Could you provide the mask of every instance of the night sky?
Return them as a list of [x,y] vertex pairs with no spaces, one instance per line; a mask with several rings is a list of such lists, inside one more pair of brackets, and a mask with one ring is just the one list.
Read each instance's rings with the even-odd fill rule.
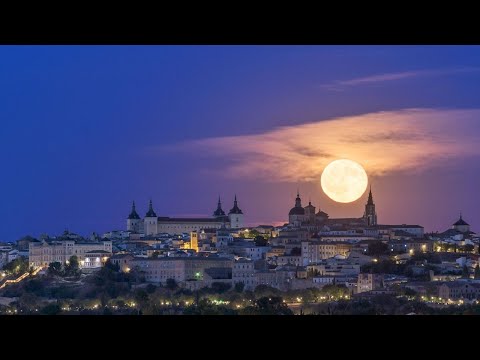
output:
[[137,210],[143,217],[151,197],[158,216],[209,216],[215,210],[218,194],[222,197],[224,210],[230,210],[236,193],[247,225],[286,222],[298,187],[305,207],[309,199],[332,217],[361,216],[367,195],[350,204],[335,203],[324,194],[319,185],[321,171],[327,162],[339,157],[351,158],[365,167],[372,185],[379,223],[410,223],[423,225],[427,231],[445,230],[457,219],[460,211],[475,231],[480,231],[480,220],[477,209],[480,201],[480,46],[129,46],[1,46],[0,51],[0,157],[2,173],[0,179],[0,241],[13,241],[25,235],[58,234],[67,229],[84,235],[125,228],[132,200],[137,201]]

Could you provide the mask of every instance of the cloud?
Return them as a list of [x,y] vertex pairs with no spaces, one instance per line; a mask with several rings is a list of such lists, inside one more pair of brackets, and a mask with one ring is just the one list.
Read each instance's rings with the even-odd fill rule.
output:
[[424,70],[409,71],[392,73],[387,73],[355,78],[346,80],[339,80],[329,83],[320,85],[323,88],[334,91],[340,91],[348,87],[370,84],[387,82],[411,78],[422,77],[429,77],[450,75],[464,73],[476,72],[480,71],[480,67],[462,67],[460,68],[456,68]]
[[[369,175],[379,176],[399,172],[418,172],[437,166],[441,166],[461,157],[480,155],[480,139],[479,128],[480,110],[476,109],[459,110],[437,109],[406,109],[398,111],[387,111],[330,119],[301,125],[276,128],[261,134],[210,138],[175,145],[169,150],[178,151],[186,151],[195,156],[219,157],[228,160],[228,165],[220,170],[212,168],[221,176],[279,182],[318,181],[325,166],[334,159],[345,158],[352,159],[363,165]],[[206,167],[216,162],[208,160]]]

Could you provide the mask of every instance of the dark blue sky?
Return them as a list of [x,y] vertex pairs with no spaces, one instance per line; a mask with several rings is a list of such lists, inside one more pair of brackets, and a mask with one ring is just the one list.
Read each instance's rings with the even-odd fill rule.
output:
[[[218,193],[225,199],[225,208],[231,208],[233,195],[237,193],[248,223],[285,221],[298,185],[302,193],[333,216],[361,215],[364,199],[349,205],[333,203],[311,182],[266,181],[218,176],[232,160],[231,154],[198,154],[203,151],[151,153],[150,148],[208,138],[265,133],[279,126],[292,126],[335,117],[406,108],[480,109],[480,72],[467,70],[480,66],[480,46],[397,46],[393,47],[343,46],[1,46],[0,51],[0,157],[2,173],[0,179],[0,240],[11,241],[24,235],[55,234],[67,229],[83,234],[124,228],[132,199],[136,200],[142,216],[151,196],[158,215],[209,214],[214,210]],[[449,226],[461,209],[475,230],[480,230],[478,214],[480,171],[477,158],[460,158],[447,168],[438,168],[419,174],[386,175],[377,179],[374,195],[380,222],[413,222],[425,225],[428,230],[441,230]],[[386,74],[401,74],[406,72],[416,73],[363,81],[348,81]],[[337,84],[340,80],[348,83],[339,91],[326,89],[324,84]],[[480,121],[471,131],[480,134]]]

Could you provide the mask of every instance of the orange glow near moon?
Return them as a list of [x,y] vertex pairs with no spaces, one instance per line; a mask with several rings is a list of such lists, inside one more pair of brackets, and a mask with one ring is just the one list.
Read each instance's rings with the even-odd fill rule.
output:
[[365,170],[360,164],[354,161],[346,159],[339,159],[328,164],[323,171],[321,178],[321,186],[326,195],[336,202],[345,203],[350,203],[360,198],[367,188],[368,182],[368,178]]

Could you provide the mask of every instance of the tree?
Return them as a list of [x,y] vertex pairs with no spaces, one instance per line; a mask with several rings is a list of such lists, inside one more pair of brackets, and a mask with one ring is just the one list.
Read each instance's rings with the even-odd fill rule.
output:
[[175,290],[178,286],[178,285],[175,279],[171,278],[170,278],[166,280],[166,287],[171,290]]
[[64,272],[65,276],[70,277],[68,276],[75,277],[80,275],[79,264],[77,256],[71,256],[67,264],[65,264],[64,268]]
[[232,285],[220,282],[214,282],[211,284],[211,288],[214,293],[218,293],[219,294],[224,293],[230,289]]
[[273,297],[264,297],[257,300],[255,305],[256,309],[260,315],[293,315],[292,311],[283,301],[282,297],[277,296]]
[[61,276],[62,274],[62,264],[59,262],[53,262],[49,264],[48,271],[48,275],[55,276]]
[[384,243],[381,241],[371,241],[368,246],[368,254],[372,256],[377,256],[387,254],[389,249],[388,250],[388,245]]
[[325,296],[335,298],[340,298],[349,295],[350,293],[349,289],[344,285],[340,285],[328,284],[321,289],[321,293]]
[[38,297],[34,294],[25,292],[19,298],[17,302],[17,306],[19,310],[22,310],[22,313],[31,312],[33,312],[36,308],[39,301]]
[[43,281],[37,278],[36,278],[25,281],[24,288],[26,292],[34,294],[38,296],[42,296],[45,295],[45,285]]
[[474,248],[474,245],[470,244],[466,244],[464,247],[464,251],[467,252],[473,252]]
[[267,246],[268,242],[263,236],[259,235],[255,237],[254,242],[256,246]]
[[417,291],[414,290],[410,288],[406,287],[405,286],[403,293],[405,294],[403,295],[410,296],[415,296],[417,295]]
[[148,303],[149,297],[146,291],[142,289],[139,289],[135,291],[134,297],[136,302],[142,307],[143,307]]
[[183,313],[185,315],[234,315],[238,313],[236,311],[228,307],[215,305],[210,301],[206,299],[201,299],[197,305],[193,305],[186,308]]
[[156,286],[152,284],[148,284],[146,287],[146,292],[149,294],[151,294],[155,292],[156,288]]
[[470,277],[469,272],[469,270],[467,266],[465,264],[462,269],[462,273],[461,277],[464,278],[468,278]]
[[120,267],[118,263],[114,263],[110,261],[110,259],[109,258],[105,264],[104,268],[109,269],[113,271],[118,272],[120,271]]
[[477,264],[474,271],[474,279],[480,279],[480,267],[478,263]]
[[236,285],[235,286],[234,288],[236,292],[241,293],[242,293],[245,287],[245,286],[244,282],[238,282],[234,284]]
[[60,313],[61,311],[61,309],[59,305],[57,304],[48,304],[40,310],[40,314],[45,315],[56,315]]
[[27,260],[21,257],[20,257],[11,261],[4,266],[3,269],[10,273],[15,274],[20,274],[24,273],[28,271],[29,264]]
[[255,295],[256,298],[269,297],[274,296],[278,296],[281,292],[277,289],[273,287],[263,284],[261,284],[256,287],[254,291]]

